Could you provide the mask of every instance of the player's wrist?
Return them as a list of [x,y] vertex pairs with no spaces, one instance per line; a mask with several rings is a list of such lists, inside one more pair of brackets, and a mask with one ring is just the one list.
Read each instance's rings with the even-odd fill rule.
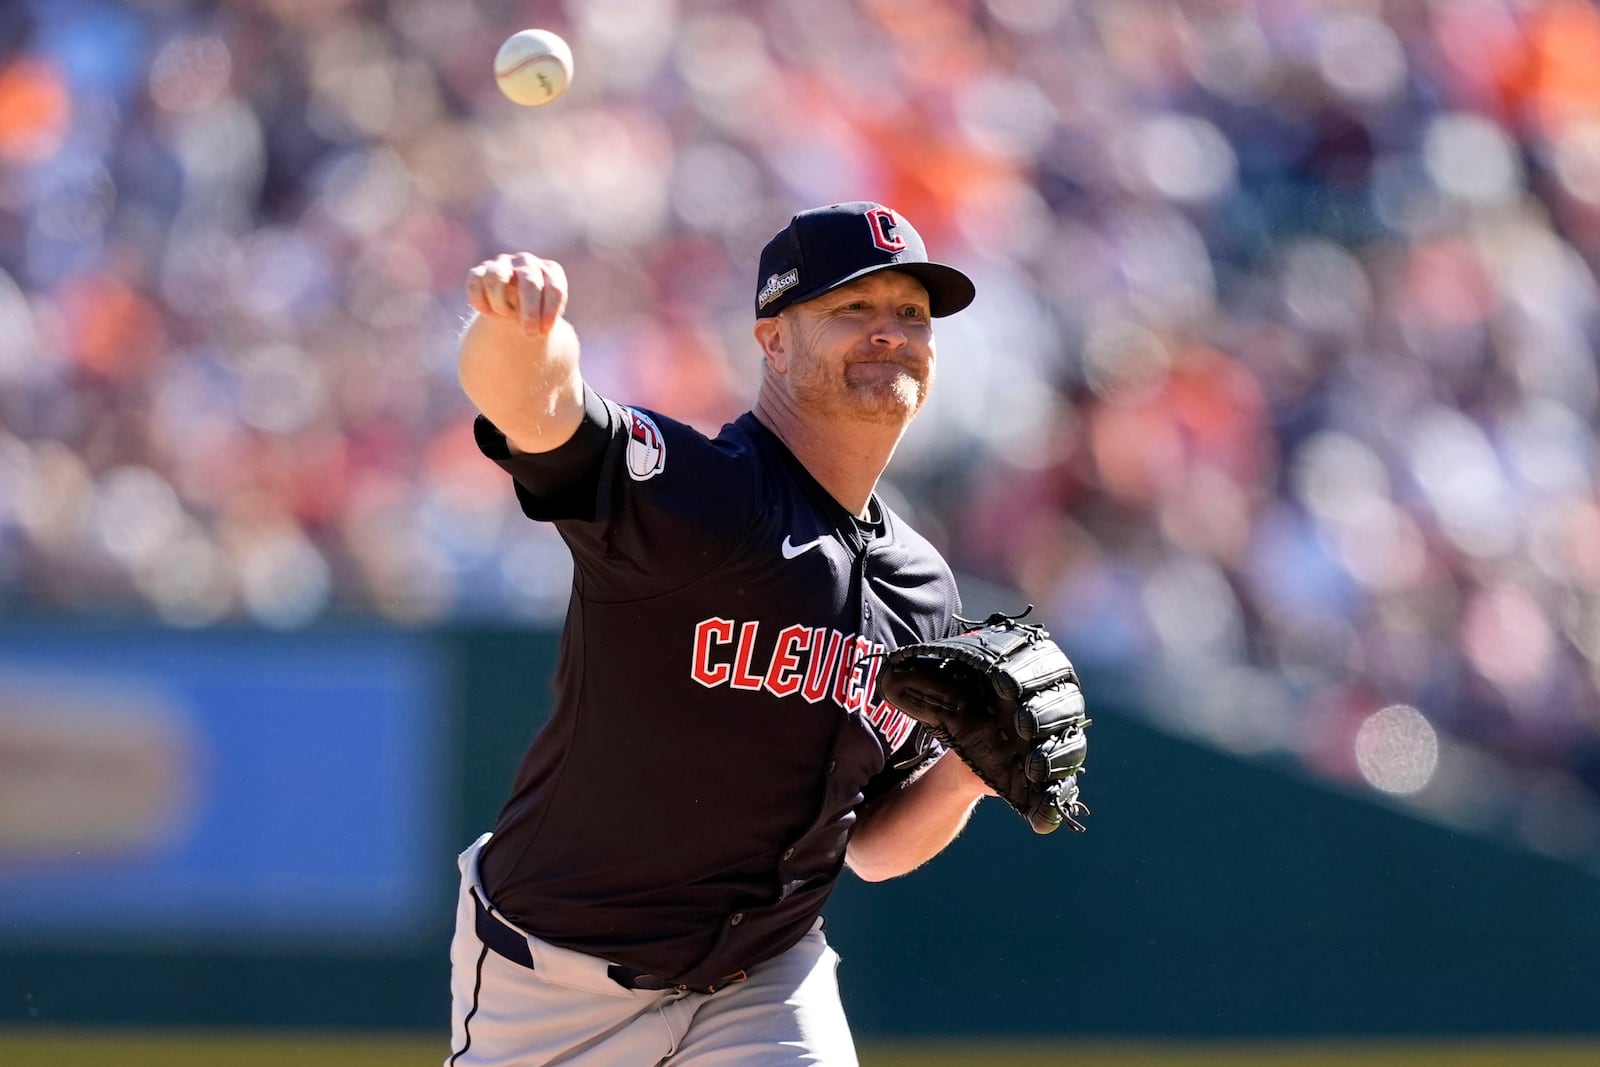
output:
[[994,797],[999,795],[997,791],[987,783],[953,750],[947,750],[940,763],[949,777],[951,787],[958,792],[966,794],[970,802],[975,802],[987,797]]

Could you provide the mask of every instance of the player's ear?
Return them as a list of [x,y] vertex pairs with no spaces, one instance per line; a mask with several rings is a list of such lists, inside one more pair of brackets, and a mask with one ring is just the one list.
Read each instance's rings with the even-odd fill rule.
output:
[[755,339],[762,351],[765,362],[775,371],[784,372],[788,369],[789,355],[789,339],[781,316],[756,319],[753,330]]

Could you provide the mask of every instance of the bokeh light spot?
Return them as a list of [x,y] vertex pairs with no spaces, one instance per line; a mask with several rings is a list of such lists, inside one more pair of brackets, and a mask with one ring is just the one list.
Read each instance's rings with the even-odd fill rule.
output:
[[1419,710],[1408,705],[1396,704],[1381,709],[1365,719],[1357,731],[1354,744],[1357,767],[1365,780],[1375,788],[1387,793],[1403,795],[1418,793],[1428,785],[1438,765],[1439,745],[1435,730]]

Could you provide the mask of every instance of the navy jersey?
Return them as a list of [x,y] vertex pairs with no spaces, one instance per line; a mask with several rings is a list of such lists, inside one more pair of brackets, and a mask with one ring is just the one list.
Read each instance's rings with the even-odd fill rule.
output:
[[922,727],[876,695],[877,651],[953,633],[960,606],[953,576],[938,552],[875,497],[873,526],[860,521],[823,490],[776,436],[748,412],[712,438],[662,415],[618,405],[585,389],[585,417],[571,441],[551,453],[511,456],[503,436],[480,416],[476,429],[480,448],[512,475],[525,514],[555,524],[574,557],[574,589],[562,638],[552,714],[527,751],[482,862],[486,890],[506,916],[548,941],[685,983],[709,982],[782,953],[811,927],[839,875],[858,808],[924,770],[943,751]]

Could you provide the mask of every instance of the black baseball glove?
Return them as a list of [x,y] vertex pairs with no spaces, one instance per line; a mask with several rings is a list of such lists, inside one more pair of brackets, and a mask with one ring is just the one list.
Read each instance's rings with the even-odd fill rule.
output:
[[1080,833],[1086,828],[1077,818],[1090,812],[1080,800],[1076,776],[1082,769],[1087,747],[1084,701],[1073,666],[1042,626],[1019,624],[1020,617],[995,613],[981,623],[956,617],[969,631],[949,638],[904,646],[887,653],[878,677],[883,694],[896,708],[931,727],[935,735],[957,754],[1039,834],[1050,833],[1064,823]]

